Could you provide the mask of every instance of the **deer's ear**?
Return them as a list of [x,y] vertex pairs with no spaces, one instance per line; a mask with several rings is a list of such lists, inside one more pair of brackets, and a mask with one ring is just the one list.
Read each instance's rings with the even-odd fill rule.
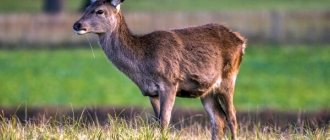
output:
[[123,0],[110,0],[111,4],[116,7],[122,3],[123,2],[125,1]]

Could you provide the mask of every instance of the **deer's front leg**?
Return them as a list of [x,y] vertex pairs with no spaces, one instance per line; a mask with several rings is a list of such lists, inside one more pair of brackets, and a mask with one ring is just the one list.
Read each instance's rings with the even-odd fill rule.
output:
[[157,118],[159,118],[160,105],[159,96],[154,96],[156,97],[149,97],[151,103],[155,114],[156,119]]
[[175,101],[176,93],[176,86],[172,86],[168,87],[165,87],[164,90],[161,90],[159,95],[160,103],[160,109],[159,118],[160,124],[163,130],[167,128],[168,128],[169,123],[170,121],[172,109]]

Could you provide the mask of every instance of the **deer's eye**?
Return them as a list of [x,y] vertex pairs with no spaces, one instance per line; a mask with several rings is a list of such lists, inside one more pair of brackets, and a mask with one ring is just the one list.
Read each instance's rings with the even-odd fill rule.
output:
[[98,15],[104,14],[104,11],[102,10],[97,10],[96,13]]

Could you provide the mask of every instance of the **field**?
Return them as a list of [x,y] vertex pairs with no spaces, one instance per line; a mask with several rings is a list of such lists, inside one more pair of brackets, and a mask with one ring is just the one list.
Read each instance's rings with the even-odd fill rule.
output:
[[[233,1],[227,0],[207,0],[209,1],[201,0],[193,0],[195,1],[187,0],[182,0],[178,1],[172,0],[135,0],[133,1],[125,2],[124,8],[127,10],[138,11],[138,10],[149,11],[186,11],[210,11],[233,10],[274,10],[278,9],[285,10],[314,10],[316,9],[321,10],[325,10],[330,8],[329,4],[329,0],[306,1],[304,0],[289,0],[291,1],[283,0],[266,0],[268,1],[260,0],[249,1],[243,0],[237,0]],[[37,12],[42,10],[42,0],[26,0],[22,1],[18,0],[2,0],[2,4],[0,6],[0,11],[3,12]],[[65,4],[65,8],[72,11],[73,10],[77,11],[82,4],[82,0],[70,0]]]
[[[108,117],[108,123],[104,125],[94,122],[90,124],[82,123],[80,119],[74,120],[68,118],[61,122],[50,120],[43,120],[38,123],[30,123],[32,122],[22,123],[14,118],[8,119],[0,117],[0,139],[84,139],[82,140],[89,139],[130,139],[147,140],[160,139],[165,140],[169,139],[182,140],[186,139],[193,140],[199,140],[210,139],[210,131],[208,127],[197,124],[193,124],[188,126],[178,127],[172,126],[169,130],[162,132],[157,124],[154,120],[147,120],[137,117],[134,121],[129,121],[115,117]],[[292,127],[283,132],[275,127],[261,127],[256,124],[253,128],[248,128],[241,124],[238,133],[238,139],[255,140],[259,139],[276,140],[280,139],[323,140],[328,140],[330,137],[330,127],[326,128],[311,129],[307,128],[298,128]],[[229,139],[229,134],[224,139]]]
[[[70,49],[46,50],[1,50],[0,53],[0,91],[1,95],[0,102],[0,106],[5,107],[11,107],[26,106],[30,107],[51,106],[93,107],[102,106],[127,106],[150,107],[148,98],[143,97],[136,86],[127,78],[116,69],[106,58],[102,51],[94,44],[95,59],[90,49],[80,49],[74,48]],[[239,110],[246,110],[270,108],[280,110],[297,110],[310,111],[329,108],[330,72],[330,45],[289,45],[285,46],[267,45],[253,45],[248,47],[237,81],[235,97],[235,104]],[[187,99],[177,98],[176,106],[187,108],[201,108],[201,102],[197,99]]]
[[[2,23],[4,32],[1,44],[6,44],[7,40],[21,45],[14,46],[6,45],[0,46],[0,139],[114,139],[128,139],[149,140],[154,139],[197,140],[210,139],[210,122],[206,113],[203,109],[199,99],[177,98],[172,114],[170,128],[162,133],[151,111],[151,106],[147,97],[143,97],[136,85],[111,64],[97,44],[93,42],[91,46],[55,46],[43,48],[43,46],[32,47],[25,43],[25,37],[30,39],[35,37],[46,42],[51,37],[43,36],[42,32],[59,37],[70,38],[70,33],[63,32],[63,36],[49,30],[48,26],[33,24],[32,28],[16,28],[16,23],[20,26],[27,26],[29,22],[17,22],[13,20],[25,15],[29,15],[34,23],[42,11],[43,0],[2,0],[0,6],[0,16],[4,17]],[[122,7],[124,12],[128,12],[132,16],[141,16],[143,20],[136,21],[132,24],[143,31],[151,28],[152,24],[164,28],[175,23],[182,25],[184,20],[191,25],[195,21],[209,21],[210,17],[240,27],[238,31],[248,35],[249,43],[237,80],[234,103],[237,109],[237,119],[239,124],[238,139],[274,139],[330,140],[330,44],[321,44],[328,41],[328,18],[330,6],[330,0],[256,0],[252,1],[242,0],[178,0],[131,0],[125,2]],[[288,44],[284,45],[266,44],[251,44],[270,37],[283,29],[283,34],[278,33],[284,38],[293,42],[314,42],[318,44]],[[63,0],[65,4],[63,15],[74,15],[80,10],[83,0]],[[55,28],[53,30],[71,30],[72,21],[68,21],[66,26],[59,23],[59,29]],[[13,41],[10,34],[23,38],[22,41]],[[150,18],[146,17],[140,11],[151,14]],[[15,30],[8,30],[9,25],[13,25]],[[277,24],[281,25],[279,29],[273,29]],[[256,31],[257,35],[248,33]],[[33,36],[37,33],[43,37]],[[61,40],[55,43],[64,44]],[[285,44],[291,42],[278,41]],[[226,135],[225,139],[229,139],[230,135]],[[12,20],[13,24],[5,22]],[[245,13],[240,16],[236,13]],[[253,22],[244,22],[248,19]],[[272,42],[268,40],[260,42]]]

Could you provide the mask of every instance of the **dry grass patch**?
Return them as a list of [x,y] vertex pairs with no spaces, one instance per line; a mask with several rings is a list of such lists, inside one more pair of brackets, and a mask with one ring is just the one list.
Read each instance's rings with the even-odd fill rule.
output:
[[[45,120],[37,123],[33,122],[21,122],[14,117],[10,119],[1,117],[0,122],[0,139],[53,139],[57,140],[74,139],[93,139],[130,140],[134,139],[141,140],[167,139],[180,140],[197,140],[210,139],[210,131],[208,127],[196,123],[185,127],[185,124],[181,124],[180,129],[172,127],[171,129],[166,132],[162,132],[154,120],[146,120],[139,117],[131,121],[115,117],[109,117],[108,121],[105,125],[101,125],[97,122],[93,122],[88,124],[84,123],[80,120],[73,120],[68,118],[61,121]],[[247,140],[264,139],[273,140],[284,139],[300,139],[326,140],[330,139],[330,131],[329,127],[312,130],[308,128],[297,128],[293,127],[284,131],[279,128],[267,127],[261,127],[257,124],[252,128],[245,127],[243,123],[240,126],[238,138]],[[228,135],[225,139],[229,139]]]

